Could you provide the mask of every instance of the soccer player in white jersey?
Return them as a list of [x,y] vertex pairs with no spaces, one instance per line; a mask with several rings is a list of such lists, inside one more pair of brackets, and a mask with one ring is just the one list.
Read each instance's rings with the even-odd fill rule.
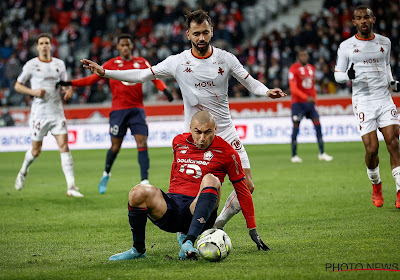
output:
[[[131,70],[119,71],[105,70],[97,64],[87,59],[80,60],[84,66],[98,75],[117,80],[141,83],[158,78],[164,78],[171,77],[175,78],[179,85],[182,93],[184,105],[184,131],[188,133],[190,126],[190,120],[195,113],[204,110],[209,111],[215,118],[217,125],[217,134],[234,147],[239,154],[246,177],[246,185],[252,193],[254,188],[250,170],[250,163],[246,152],[240,141],[231,118],[228,99],[228,82],[231,75],[234,77],[250,91],[257,95],[266,96],[274,99],[286,96],[280,88],[269,89],[263,84],[251,76],[235,56],[228,52],[210,45],[213,34],[213,29],[210,18],[204,10],[198,10],[187,14],[186,19],[188,27],[187,37],[193,47],[179,54],[170,56],[155,66],[142,70]],[[239,212],[241,208],[235,192],[233,191],[216,221],[215,226],[222,229],[229,219]]]
[[[56,83],[61,80],[68,81],[65,64],[62,60],[51,56],[51,35],[44,33],[38,36],[36,48],[38,52],[38,57],[29,60],[25,65],[15,84],[15,90],[24,94],[34,96],[31,109],[30,124],[32,148],[27,151],[21,168],[17,176],[15,183],[15,187],[18,191],[22,189],[30,166],[39,155],[41,151],[43,138],[47,135],[49,131],[53,134],[59,147],[62,168],[67,182],[67,195],[75,197],[84,197],[75,185],[73,161],[68,145],[68,133],[66,124],[66,120],[63,109],[60,89],[56,88]],[[65,101],[72,97],[73,92],[71,87],[67,87],[62,89]],[[23,85],[30,80],[31,88]]]
[[373,185],[372,202],[377,207],[381,207],[384,201],[382,193],[382,188],[379,170],[379,165],[377,129],[382,132],[390,157],[392,173],[396,183],[397,198],[395,204],[396,209],[400,209],[400,165],[399,138],[399,122],[396,108],[389,91],[389,86],[397,93],[400,89],[399,82],[393,79],[390,64],[391,41],[386,37],[373,33],[373,26],[376,20],[372,10],[367,6],[363,5],[357,7],[354,12],[353,23],[357,30],[357,34],[341,43],[338,50],[335,71],[335,78],[338,83],[343,83],[352,80],[352,98],[353,110],[357,120],[359,129],[365,149],[365,161],[367,168],[367,174]]

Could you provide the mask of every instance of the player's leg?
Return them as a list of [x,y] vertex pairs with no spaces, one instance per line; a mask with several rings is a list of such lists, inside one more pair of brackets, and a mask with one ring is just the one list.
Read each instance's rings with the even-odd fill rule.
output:
[[147,140],[148,134],[148,127],[146,121],[146,116],[144,110],[140,108],[131,108],[129,116],[129,127],[133,136],[134,136],[137,145],[138,153],[138,162],[140,167],[141,177],[141,184],[149,184],[148,175],[150,166],[150,162],[148,152]]
[[42,141],[33,141],[32,139],[32,148],[28,150],[25,154],[23,163],[19,172],[17,175],[15,182],[15,186],[16,190],[20,190],[24,187],[24,183],[29,170],[30,166],[39,155],[41,153]]
[[390,125],[382,128],[381,127],[381,131],[384,136],[385,141],[388,151],[390,155],[390,159],[392,174],[395,180],[396,186],[396,192],[397,196],[396,197],[395,207],[400,210],[400,162],[399,137],[399,125]]
[[193,215],[189,228],[188,233],[182,245],[179,255],[181,259],[189,258],[197,259],[198,251],[193,246],[198,235],[200,235],[203,230],[205,225],[213,212],[219,205],[221,183],[217,177],[211,174],[206,174],[203,178],[200,187],[199,192],[194,200],[190,206],[190,211]]
[[299,103],[293,103],[291,107],[292,107],[292,120],[293,126],[291,140],[291,151],[292,153],[291,162],[296,163],[301,163],[302,159],[297,155],[297,135],[298,137],[300,123],[303,116],[303,112],[302,114],[303,109],[301,104]]
[[59,135],[54,135],[55,138],[59,147],[62,169],[64,173],[66,179],[67,185],[67,196],[78,197],[83,197],[83,196],[79,191],[75,184],[74,168],[72,156],[68,146],[68,134],[57,134]]
[[148,154],[147,137],[146,135],[134,134],[135,139],[137,144],[138,154],[138,162],[140,167],[141,177],[141,184],[149,184],[148,176],[150,165],[149,155]]
[[111,146],[109,150],[107,152],[104,172],[100,182],[98,186],[99,193],[103,194],[106,192],[109,179],[111,175],[111,169],[114,162],[120,150],[123,141],[123,137],[116,137],[111,135]]
[[365,148],[365,161],[367,168],[367,174],[373,186],[372,194],[371,199],[373,203],[376,207],[381,207],[384,201],[382,193],[382,186],[380,177],[379,166],[379,157],[378,153],[379,147],[379,142],[377,136],[376,130],[366,134],[362,136],[362,140]]
[[167,204],[160,189],[148,184],[140,184],[132,188],[129,194],[128,211],[128,216],[132,234],[133,244],[132,248],[124,252],[116,254],[110,257],[109,260],[127,260],[131,259],[144,258],[146,257],[145,239],[145,233],[148,214],[152,220],[158,220],[163,217],[167,210]]

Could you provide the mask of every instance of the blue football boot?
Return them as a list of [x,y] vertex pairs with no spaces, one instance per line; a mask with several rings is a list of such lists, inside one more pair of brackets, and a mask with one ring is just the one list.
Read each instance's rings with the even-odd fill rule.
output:
[[183,232],[177,232],[177,240],[180,246],[181,247],[182,247],[183,241],[186,239],[187,235],[182,233]]
[[192,241],[188,240],[181,246],[181,249],[178,255],[179,259],[184,260],[184,259],[197,260],[198,258],[199,251],[193,247],[193,245]]
[[100,182],[98,186],[98,189],[100,194],[104,194],[106,192],[107,188],[107,184],[109,180],[111,174],[106,174],[108,173],[104,172]]
[[142,258],[146,258],[146,252],[142,253],[139,253],[134,246],[132,248],[124,252],[120,253],[114,255],[109,258],[110,261],[125,260],[135,259]]

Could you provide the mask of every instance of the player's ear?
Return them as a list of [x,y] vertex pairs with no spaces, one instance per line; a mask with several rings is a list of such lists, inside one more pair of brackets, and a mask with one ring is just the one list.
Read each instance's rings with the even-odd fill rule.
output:
[[187,30],[186,31],[187,39],[190,41],[189,33],[190,35],[189,30],[189,29]]
[[211,39],[213,36],[213,27],[211,27]]

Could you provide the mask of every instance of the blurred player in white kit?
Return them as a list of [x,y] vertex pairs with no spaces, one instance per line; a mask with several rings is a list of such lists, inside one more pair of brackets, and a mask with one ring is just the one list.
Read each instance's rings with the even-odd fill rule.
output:
[[[68,132],[62,102],[62,97],[60,93],[60,89],[56,87],[56,83],[60,81],[67,81],[68,79],[65,65],[63,61],[57,58],[51,56],[52,47],[50,34],[43,33],[38,36],[36,48],[38,52],[38,57],[29,60],[25,65],[15,84],[15,90],[24,94],[35,96],[32,104],[29,124],[31,133],[32,148],[27,151],[21,168],[17,176],[15,183],[15,189],[20,190],[24,187],[24,183],[30,166],[41,152],[43,138],[47,135],[49,131],[53,134],[59,147],[62,168],[67,182],[67,196],[78,197],[83,197],[76,186],[75,181],[73,165],[73,160],[68,145]],[[73,92],[71,87],[66,87],[62,89],[64,95],[64,99],[67,100],[72,97]],[[24,85],[29,81],[31,88]]]

